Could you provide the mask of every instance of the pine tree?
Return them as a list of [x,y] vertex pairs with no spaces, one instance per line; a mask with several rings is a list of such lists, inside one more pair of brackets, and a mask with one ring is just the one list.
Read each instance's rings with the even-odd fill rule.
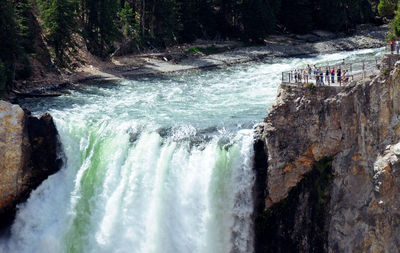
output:
[[72,38],[73,34],[76,30],[76,24],[75,20],[76,16],[76,4],[75,0],[39,0],[39,7],[41,16],[43,21],[43,25],[46,30],[46,39],[48,43],[54,50],[55,61],[60,66],[65,67],[69,61],[69,57],[73,52],[75,46],[74,41]]
[[89,51],[96,55],[105,58],[114,50],[113,42],[121,38],[121,34],[117,27],[119,5],[118,1],[112,0],[82,0],[82,19],[84,23],[83,35],[86,40]]
[[255,41],[261,41],[267,35],[273,32],[275,29],[276,22],[275,18],[275,14],[268,1],[264,0],[247,0],[243,1],[242,10],[242,18],[244,30],[244,37],[251,39]]
[[149,22],[149,34],[152,40],[156,42],[160,46],[166,46],[172,44],[174,41],[174,33],[176,32],[177,12],[177,4],[175,0],[158,0],[156,1],[151,1],[148,6],[150,7],[149,14],[150,19]]
[[15,63],[17,58],[20,54],[20,47],[18,41],[18,29],[14,10],[14,6],[10,0],[4,0],[0,6],[0,88],[1,92],[11,87],[14,80],[15,74]]
[[317,28],[320,28],[335,31],[349,31],[354,28],[356,24],[370,21],[373,16],[372,8],[368,0],[340,0],[336,1],[326,0],[319,0],[319,11],[315,21]]
[[181,42],[189,42],[193,41],[198,38],[201,33],[201,26],[199,22],[198,15],[197,6],[196,1],[192,0],[187,1],[183,0],[177,0],[178,12],[178,24],[179,22],[178,30],[178,34]]
[[[313,16],[312,14],[314,10],[313,5],[311,0],[282,0],[281,17],[281,23],[291,31],[297,33],[306,33],[310,31],[313,27]],[[332,12],[332,16],[336,15],[336,13]],[[331,2],[336,2],[334,1],[331,0]]]

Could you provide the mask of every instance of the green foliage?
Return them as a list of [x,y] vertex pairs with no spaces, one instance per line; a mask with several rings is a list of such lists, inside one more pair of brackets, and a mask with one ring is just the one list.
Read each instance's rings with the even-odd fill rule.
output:
[[257,0],[249,0],[243,1],[242,10],[242,18],[244,30],[243,35],[244,38],[253,40],[259,42],[263,40],[267,35],[272,33],[275,29],[276,22],[275,18],[275,14],[269,4],[269,1]]
[[[0,42],[0,58],[10,72],[15,73],[13,64],[18,61],[26,63],[24,54],[35,54],[35,41],[40,35],[41,30],[31,25],[36,22],[36,18],[33,14],[38,8],[48,44],[52,48],[51,53],[58,65],[64,67],[68,65],[70,56],[75,52],[74,34],[80,33],[84,40],[89,51],[95,55],[105,58],[114,52],[116,46],[122,44],[128,48],[127,52],[135,51],[141,47],[157,48],[164,47],[178,43],[191,42],[197,39],[242,39],[247,42],[263,42],[265,37],[277,31],[290,31],[298,33],[306,33],[314,29],[326,29],[336,31],[350,31],[357,23],[368,22],[373,14],[368,0],[196,0],[50,0],[3,0],[0,9],[2,22],[8,20],[6,26],[0,29],[8,29],[3,33],[6,41]],[[397,0],[382,0],[379,9],[383,13],[391,3]],[[398,36],[400,23],[399,18],[394,21],[393,35]],[[203,54],[210,54],[213,49]],[[14,80],[13,76],[6,80]]]
[[381,70],[381,73],[386,76],[388,76],[390,74],[390,70],[388,69],[385,69]]
[[20,44],[19,33],[19,27],[17,23],[17,18],[14,11],[14,7],[11,0],[5,0],[0,6],[0,53],[1,71],[1,75],[2,85],[7,89],[12,85],[14,78],[14,73],[16,61],[23,53],[22,48]]
[[312,14],[314,9],[311,0],[282,0],[281,18],[281,22],[290,30],[297,33],[306,33],[313,29],[313,18]]
[[48,43],[54,50],[56,64],[63,67],[67,66],[69,62],[69,58],[75,46],[72,36],[77,28],[75,21],[76,9],[76,4],[75,0],[38,0],[40,13],[43,22],[43,26],[46,30],[46,38]]
[[316,89],[316,85],[314,83],[310,82],[309,83],[305,83],[304,86],[309,89],[309,90],[312,94]]
[[32,14],[32,3],[28,0],[20,0],[15,2],[14,6],[16,22],[18,29],[17,28],[19,38],[21,39],[21,45],[24,49],[26,53],[33,53],[34,49],[32,41],[34,40],[34,29],[32,29],[32,24],[34,21],[34,17]]
[[226,26],[221,24],[220,20],[216,14],[214,1],[207,0],[191,1],[177,0],[176,8],[177,14],[177,29],[178,41],[183,42],[191,42],[198,38],[208,38],[216,35],[217,30],[215,21],[220,22],[219,25],[226,30]]
[[186,50],[185,53],[187,55],[207,55],[219,53],[223,52],[229,49],[228,47],[217,47],[213,45],[214,46],[202,47],[193,47]]
[[396,2],[392,0],[380,0],[379,4],[377,8],[378,10],[378,14],[383,17],[391,18],[395,15],[394,14],[396,7]]
[[388,39],[399,38],[400,36],[400,5],[399,3],[397,11],[394,13],[396,14],[393,20],[391,30],[388,35],[387,34]]
[[320,0],[316,18],[316,23],[318,28],[331,30],[334,31],[350,31],[355,28],[356,23],[357,24],[369,22],[372,19],[374,15],[372,11],[372,8],[368,0],[340,0],[336,1],[326,0]]
[[81,14],[81,19],[84,22],[83,35],[86,40],[89,51],[94,54],[101,57],[106,58],[114,49],[113,43],[121,38],[121,32],[119,31],[117,26],[118,20],[119,2],[114,0],[82,0],[81,3],[82,4],[81,8],[83,11]]
[[2,97],[6,89],[7,83],[7,77],[6,68],[3,62],[1,60],[0,63],[0,97]]
[[385,36],[385,41],[389,43],[391,41],[396,39],[396,36],[394,34],[393,27],[392,27]]
[[137,12],[136,13],[127,1],[121,9],[119,13],[120,19],[122,26],[123,34],[127,37],[136,36],[134,35],[139,34],[139,30],[140,28],[139,26],[140,18]]

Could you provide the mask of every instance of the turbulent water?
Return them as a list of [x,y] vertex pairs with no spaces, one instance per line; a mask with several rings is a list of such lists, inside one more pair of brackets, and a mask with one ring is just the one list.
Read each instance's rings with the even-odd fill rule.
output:
[[382,49],[339,53],[315,57],[282,59],[273,61],[253,63],[209,71],[196,71],[165,76],[90,85],[57,98],[27,100],[23,104],[37,114],[48,110],[54,117],[63,146],[65,165],[60,172],[50,177],[36,190],[32,193],[27,203],[21,205],[10,233],[2,236],[0,252],[91,252],[186,253],[190,252],[221,253],[226,252],[251,253],[253,249],[252,215],[253,207],[252,189],[255,175],[252,170],[253,150],[252,126],[266,116],[268,108],[274,100],[282,71],[310,64],[321,64],[367,58],[381,53]]

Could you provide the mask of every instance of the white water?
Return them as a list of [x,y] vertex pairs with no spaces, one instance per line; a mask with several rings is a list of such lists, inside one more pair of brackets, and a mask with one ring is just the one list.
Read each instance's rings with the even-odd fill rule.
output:
[[307,64],[345,61],[356,60],[378,54],[383,50],[363,50],[306,58],[294,58],[262,63],[254,63],[218,70],[192,72],[158,78],[148,78],[86,87],[67,96],[42,100],[27,100],[25,104],[36,113],[50,111],[54,118],[63,144],[66,164],[62,170],[48,179],[34,192],[26,203],[21,205],[10,235],[4,235],[1,241],[0,252],[96,252],[181,253],[194,252],[215,253],[224,252],[253,252],[252,214],[253,210],[252,189],[255,177],[252,170],[253,150],[252,125],[267,115],[267,109],[274,100],[281,72]]

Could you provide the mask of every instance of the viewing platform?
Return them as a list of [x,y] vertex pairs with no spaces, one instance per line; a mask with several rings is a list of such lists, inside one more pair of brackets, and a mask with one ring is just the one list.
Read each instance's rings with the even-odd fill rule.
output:
[[348,86],[354,82],[366,82],[371,81],[374,77],[380,73],[388,74],[393,68],[395,64],[400,58],[400,54],[385,53],[380,60],[378,57],[368,60],[345,62],[344,59],[341,63],[322,66],[314,66],[306,65],[305,67],[286,72],[282,72],[282,85],[287,86],[308,87],[313,90],[316,87],[335,87],[333,90],[339,89]]

